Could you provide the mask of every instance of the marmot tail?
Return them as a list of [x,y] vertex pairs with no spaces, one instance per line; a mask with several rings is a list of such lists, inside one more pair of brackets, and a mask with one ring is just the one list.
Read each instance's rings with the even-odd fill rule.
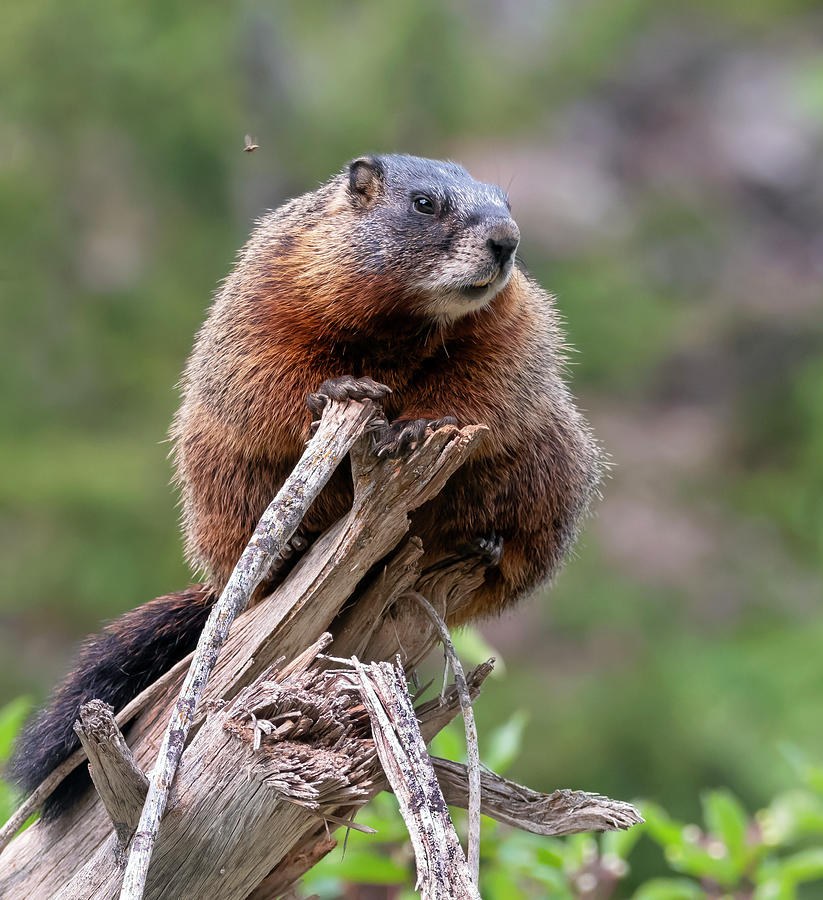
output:
[[[69,674],[41,710],[34,715],[19,737],[7,774],[28,793],[35,789],[46,776],[80,746],[73,728],[81,704],[95,698],[111,704],[116,712],[193,649],[216,598],[214,590],[208,585],[193,585],[185,590],[160,597],[121,616],[84,642]],[[84,764],[73,771],[50,796],[43,807],[43,818],[54,818],[73,804],[89,785],[88,769]]]

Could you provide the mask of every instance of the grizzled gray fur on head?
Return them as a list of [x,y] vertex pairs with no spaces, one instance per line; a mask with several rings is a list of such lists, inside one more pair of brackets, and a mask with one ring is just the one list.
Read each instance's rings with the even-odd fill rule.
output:
[[407,257],[414,268],[408,272],[408,285],[428,296],[428,312],[438,318],[453,319],[488,305],[509,280],[520,233],[511,215],[507,194],[498,186],[477,181],[459,164],[402,155],[383,155],[358,158],[347,167],[351,201],[361,212],[352,238],[358,243],[360,263],[365,273],[381,274],[388,268],[398,270],[397,244],[402,241],[409,248]]

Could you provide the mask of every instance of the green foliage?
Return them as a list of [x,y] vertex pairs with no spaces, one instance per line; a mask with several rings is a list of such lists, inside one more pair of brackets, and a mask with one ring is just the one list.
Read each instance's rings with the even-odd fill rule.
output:
[[753,512],[779,523],[791,537],[798,552],[815,560],[823,559],[823,517],[820,512],[823,495],[823,469],[820,465],[823,447],[823,358],[816,358],[799,367],[790,383],[775,386],[766,393],[758,404],[752,403],[745,411],[750,422],[751,445],[750,450],[751,477],[745,485],[737,485],[740,502]]
[[[28,698],[21,697],[0,708],[0,772],[2,772],[11,754],[14,739],[19,731],[26,716],[30,709],[31,704]],[[0,822],[6,821],[15,809],[15,804],[18,798],[12,786],[0,779]]]
[[[671,817],[655,803],[640,803],[646,822],[627,831],[553,839],[525,833],[483,818],[481,836],[481,895],[489,900],[584,900],[589,897],[640,900],[802,900],[804,886],[823,889],[823,767],[814,766],[794,748],[787,749],[801,786],[778,794],[767,807],[751,817],[737,797],[727,789],[709,790],[702,796],[703,825],[686,824]],[[305,895],[316,894],[324,900],[338,900],[350,883],[406,886],[402,898],[413,898],[414,862],[408,839],[393,796],[380,795],[361,812],[357,820],[378,830],[377,836],[350,832],[344,850],[335,850],[302,881]],[[522,715],[515,713],[511,720],[492,733],[484,744],[507,749],[501,761],[522,748]],[[456,724],[437,737],[441,746],[460,743],[455,738]],[[460,830],[465,828],[465,816],[461,810],[451,810]],[[637,855],[643,877],[639,882],[634,860]]]

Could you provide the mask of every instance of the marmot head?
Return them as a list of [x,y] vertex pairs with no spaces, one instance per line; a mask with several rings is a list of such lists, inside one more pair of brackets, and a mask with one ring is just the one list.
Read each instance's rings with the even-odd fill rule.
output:
[[360,275],[380,280],[388,276],[395,289],[401,284],[407,301],[413,303],[423,315],[450,321],[487,306],[509,280],[520,235],[505,192],[498,186],[475,181],[465,169],[454,163],[401,155],[362,157],[351,162],[344,171],[341,179],[353,217],[349,242],[352,257],[349,262]]
[[417,320],[428,334],[431,321],[446,325],[490,305],[510,281],[520,235],[502,188],[476,181],[460,165],[402,155],[383,155],[357,158],[317,190],[289,202],[260,221],[217,301],[234,319],[264,331],[279,322],[291,329],[301,328],[311,339],[321,329],[325,335],[393,336]]

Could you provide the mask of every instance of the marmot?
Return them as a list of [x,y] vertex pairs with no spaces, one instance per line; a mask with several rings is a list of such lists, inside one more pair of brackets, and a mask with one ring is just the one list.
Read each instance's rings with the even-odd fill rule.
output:
[[[602,473],[599,449],[562,379],[566,348],[551,297],[513,263],[520,236],[503,189],[474,180],[460,165],[400,155],[359,158],[315,191],[291,201],[261,219],[220,291],[197,338],[182,379],[182,403],[171,430],[188,560],[206,574],[206,583],[157,599],[122,616],[84,644],[72,672],[20,737],[11,770],[29,791],[78,746],[72,727],[80,704],[96,696],[119,709],[193,647],[214,599],[223,587],[261,515],[302,452],[312,418],[305,399],[317,414],[326,397],[380,398],[388,421],[376,440],[377,453],[403,454],[425,435],[426,428],[483,423],[491,430],[470,460],[452,476],[442,492],[413,515],[412,528],[432,554],[473,546],[488,561],[487,578],[461,621],[497,613],[557,571]],[[322,531],[347,512],[352,498],[348,473],[339,471],[312,507],[303,525],[305,535]],[[43,814],[53,814],[70,803],[87,782],[79,768],[52,796]]]

